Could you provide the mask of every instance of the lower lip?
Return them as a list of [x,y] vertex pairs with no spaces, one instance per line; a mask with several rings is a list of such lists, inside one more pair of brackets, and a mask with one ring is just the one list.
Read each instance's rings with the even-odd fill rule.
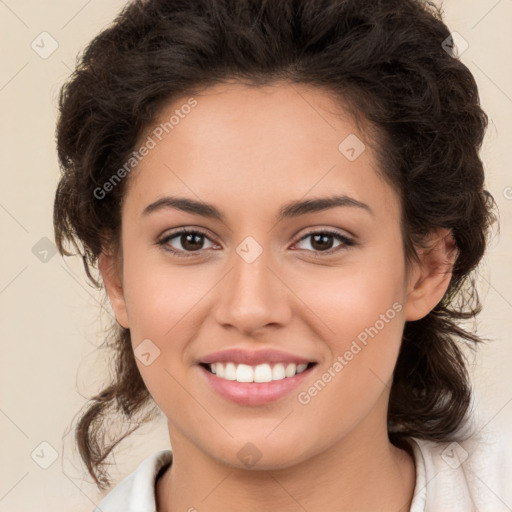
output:
[[220,378],[199,364],[200,369],[214,390],[224,397],[240,405],[261,405],[273,402],[287,395],[299,386],[309,375],[316,365],[311,366],[301,373],[294,376],[275,381],[260,383],[243,383]]

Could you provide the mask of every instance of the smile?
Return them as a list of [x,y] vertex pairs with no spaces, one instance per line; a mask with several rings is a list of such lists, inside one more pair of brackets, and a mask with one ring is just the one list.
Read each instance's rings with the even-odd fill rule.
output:
[[242,363],[238,364],[231,362],[217,362],[215,363],[203,363],[198,365],[206,381],[212,390],[229,401],[244,406],[258,406],[272,403],[291,395],[295,389],[303,384],[316,369],[317,363],[261,363],[253,366]]
[[233,362],[215,362],[217,363],[205,364],[206,369],[221,379],[246,383],[254,382],[258,383],[262,383],[282,380],[286,378],[290,378],[305,371],[312,363],[304,363],[300,364],[290,363],[276,363],[272,364],[264,363],[253,366],[245,364],[236,364]]

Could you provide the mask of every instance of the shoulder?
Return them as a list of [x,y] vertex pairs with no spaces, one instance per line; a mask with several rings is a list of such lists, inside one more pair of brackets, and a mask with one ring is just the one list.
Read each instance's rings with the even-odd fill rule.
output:
[[146,458],[137,468],[114,487],[98,504],[93,512],[156,512],[155,489],[155,484],[156,478],[161,469],[169,465],[172,461],[172,452],[169,450],[161,450]]
[[413,500],[410,512],[437,512],[445,510],[452,512],[503,512],[512,510],[512,430],[492,423],[483,424],[480,420],[474,422],[462,433],[459,441],[441,443],[414,438],[409,438],[409,443],[413,449],[416,467],[416,483]]

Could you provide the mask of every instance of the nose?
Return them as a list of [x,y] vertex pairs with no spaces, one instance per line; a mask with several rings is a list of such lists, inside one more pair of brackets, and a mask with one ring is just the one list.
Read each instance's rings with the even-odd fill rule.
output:
[[286,285],[285,279],[279,273],[272,261],[270,251],[264,250],[254,261],[248,262],[235,251],[232,258],[230,270],[218,286],[215,311],[215,319],[222,327],[235,329],[247,336],[254,336],[261,330],[282,327],[288,323],[291,317],[290,290]]

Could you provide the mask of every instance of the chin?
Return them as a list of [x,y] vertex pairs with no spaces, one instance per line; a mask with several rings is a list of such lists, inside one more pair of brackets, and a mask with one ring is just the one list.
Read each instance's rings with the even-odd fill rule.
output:
[[[300,438],[295,441],[289,437],[286,441],[280,440],[271,441],[263,436],[255,436],[253,437],[245,436],[245,440],[236,439],[227,446],[221,448],[211,455],[224,465],[240,469],[270,471],[280,470],[289,468],[304,461],[307,457],[303,450],[298,451],[298,447],[302,445]],[[229,457],[226,457],[226,453],[233,454]]]

